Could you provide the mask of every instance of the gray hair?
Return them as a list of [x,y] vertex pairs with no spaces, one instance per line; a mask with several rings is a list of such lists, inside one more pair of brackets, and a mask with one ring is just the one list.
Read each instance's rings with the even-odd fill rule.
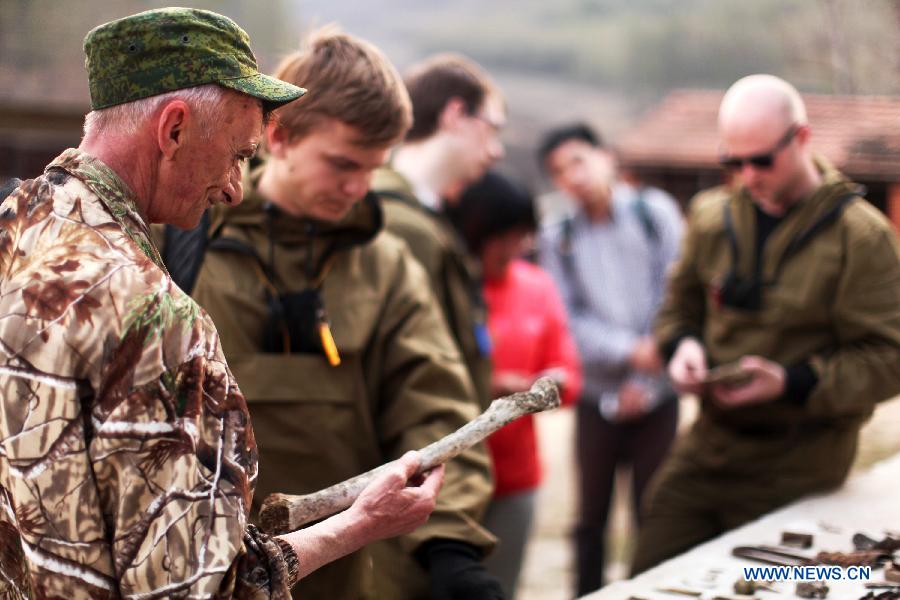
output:
[[194,110],[204,135],[212,136],[214,119],[226,97],[229,90],[216,84],[207,84],[199,86],[177,90],[126,103],[92,111],[86,115],[84,123],[84,137],[90,137],[113,131],[120,135],[132,135],[166,103],[176,99],[183,100]]

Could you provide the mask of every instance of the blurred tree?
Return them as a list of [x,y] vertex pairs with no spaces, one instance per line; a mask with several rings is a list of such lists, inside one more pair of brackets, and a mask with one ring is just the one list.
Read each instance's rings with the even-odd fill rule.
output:
[[[379,44],[400,67],[436,50],[457,50],[470,54],[494,72],[542,77],[558,87],[576,81],[623,95],[637,107],[655,100],[673,87],[722,87],[751,72],[769,72],[786,77],[805,91],[875,94],[900,94],[900,36],[895,35],[900,21],[900,0],[599,0],[452,0],[381,0],[377,3],[328,0],[193,0],[193,6],[215,10],[231,16],[249,32],[263,70],[273,69],[280,55],[295,48],[303,32],[311,26],[336,20],[347,30]],[[170,0],[0,0],[0,97],[44,98],[48,101],[86,99],[80,47],[85,32],[99,23],[138,11],[170,4]]]
[[489,66],[570,78],[630,93],[659,94],[674,86],[725,86],[744,74],[763,71],[794,78],[803,89],[822,92],[899,93],[897,69],[900,64],[900,39],[896,34],[899,3],[895,0],[651,0],[559,0],[555,2],[496,0],[490,4],[473,0],[408,7],[403,0],[394,0],[375,13],[370,32],[389,27],[398,32],[391,5],[404,3],[406,28],[402,30],[423,53],[452,48],[464,50]]
[[[83,39],[88,31],[99,24],[141,11],[171,5],[171,0],[52,0],[1,0],[0,5],[0,98],[18,101],[39,100],[51,103],[64,102],[85,104],[87,100],[87,87],[83,69],[84,57],[81,50]],[[251,36],[253,47],[263,68],[271,70],[280,55],[295,46],[298,35],[285,7],[289,0],[266,0],[262,3],[239,0],[195,0],[190,3],[193,7],[214,10],[234,18]]]

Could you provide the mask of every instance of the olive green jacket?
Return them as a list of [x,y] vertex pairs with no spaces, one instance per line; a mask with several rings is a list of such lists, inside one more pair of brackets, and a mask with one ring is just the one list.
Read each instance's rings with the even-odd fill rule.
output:
[[414,195],[410,183],[398,172],[389,168],[382,168],[376,172],[371,189],[383,200],[386,230],[403,239],[428,273],[435,294],[440,302],[445,317],[460,349],[483,407],[487,407],[491,400],[491,368],[489,342],[486,336],[486,309],[481,295],[480,280],[477,267],[467,254],[463,241],[446,218],[425,207]]
[[[267,282],[255,258],[241,252],[209,248],[193,294],[216,322],[227,359],[248,401],[261,459],[254,508],[271,492],[308,493],[339,482],[441,438],[475,417],[479,411],[469,379],[427,284],[427,276],[402,242],[380,230],[382,221],[379,203],[371,194],[339,224],[331,225],[293,218],[277,210],[264,210],[262,199],[251,190],[242,205],[214,214],[210,233],[214,239],[232,238],[251,246],[268,263],[271,250],[274,281]],[[307,598],[406,598],[425,597],[426,575],[409,554],[426,539],[443,538],[462,540],[488,550],[496,540],[478,524],[493,492],[487,452],[479,445],[447,464],[445,483],[429,523],[407,537],[373,545],[315,572],[295,586],[295,596]],[[310,274],[321,281],[321,294],[341,360],[340,366],[331,367],[323,354],[276,354],[260,352],[260,335],[267,318],[266,289],[272,283],[281,293],[302,291],[311,285]],[[307,268],[311,251],[313,270]]]
[[693,206],[680,258],[673,270],[664,303],[655,330],[663,345],[691,332],[700,336],[711,365],[728,363],[748,354],[760,355],[785,366],[809,364],[819,379],[807,398],[781,398],[772,402],[724,411],[705,401],[702,414],[728,427],[762,429],[778,426],[845,428],[855,434],[861,422],[871,415],[876,403],[900,393],[900,244],[890,224],[877,209],[857,196],[846,205],[837,220],[821,229],[811,241],[784,261],[780,273],[776,269],[790,242],[857,187],[818,158],[817,165],[826,180],[813,195],[790,211],[767,239],[762,260],[762,310],[755,312],[725,306],[720,299],[720,286],[733,262],[723,212],[730,210],[739,256],[736,272],[747,278],[754,268],[755,216],[752,200],[744,189],[707,195]]

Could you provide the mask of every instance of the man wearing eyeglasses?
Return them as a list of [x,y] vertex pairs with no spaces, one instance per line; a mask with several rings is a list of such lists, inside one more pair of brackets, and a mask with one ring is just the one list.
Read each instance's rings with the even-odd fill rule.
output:
[[479,286],[463,242],[443,214],[444,202],[451,203],[470,185],[481,178],[488,168],[504,155],[499,133],[506,121],[506,111],[502,94],[486,73],[474,62],[458,54],[438,54],[412,67],[404,80],[412,102],[413,124],[393,156],[390,167],[376,173],[372,188],[383,200],[386,229],[404,240],[427,271],[433,288],[474,383],[479,400],[485,408],[491,401],[490,345],[486,325],[486,313]]
[[811,131],[801,97],[789,83],[769,75],[753,75],[736,82],[726,93],[719,111],[722,164],[738,176],[739,185],[694,203],[681,259],[676,264],[655,330],[670,360],[668,370],[678,391],[697,394],[703,399],[700,417],[661,471],[648,503],[634,566],[636,573],[809,493],[826,491],[842,484],[853,462],[860,428],[877,403],[900,392],[900,243],[885,217],[861,197],[863,191],[810,150]]

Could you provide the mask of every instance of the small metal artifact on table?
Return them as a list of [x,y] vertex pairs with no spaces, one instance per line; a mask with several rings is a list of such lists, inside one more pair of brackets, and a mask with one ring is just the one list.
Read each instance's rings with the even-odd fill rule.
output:
[[738,579],[734,584],[734,593],[739,595],[748,596],[754,595],[756,591],[776,591],[772,586],[770,582],[746,580],[744,579]]
[[795,593],[799,598],[820,599],[827,598],[829,591],[828,586],[823,582],[799,582],[796,587]]
[[781,539],[781,545],[795,548],[808,549],[812,547],[813,543],[813,535],[805,533],[787,531],[783,531]]
[[875,567],[881,564],[885,560],[890,558],[889,554],[882,550],[860,550],[852,552],[819,552],[816,556],[816,560],[822,563],[840,566],[846,568],[853,566],[864,566]]

